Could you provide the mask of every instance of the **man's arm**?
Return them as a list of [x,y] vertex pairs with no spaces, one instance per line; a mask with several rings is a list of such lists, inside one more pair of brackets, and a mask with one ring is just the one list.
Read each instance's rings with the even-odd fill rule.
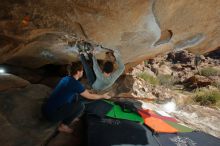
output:
[[112,97],[110,96],[106,93],[101,95],[97,94],[92,94],[87,91],[89,90],[84,90],[86,91],[83,91],[80,95],[88,99],[96,100],[99,99],[109,99]]
[[113,79],[117,79],[123,72],[125,70],[125,66],[123,62],[122,61],[121,56],[119,52],[119,50],[115,50],[114,53],[115,59],[116,57],[116,62],[118,66],[117,70],[112,74]]

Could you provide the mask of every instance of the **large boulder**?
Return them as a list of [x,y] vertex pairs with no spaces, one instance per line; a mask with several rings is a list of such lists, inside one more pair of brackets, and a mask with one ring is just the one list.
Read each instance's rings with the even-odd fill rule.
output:
[[[1,3],[0,7],[4,12],[0,18],[0,28],[4,31],[1,37],[3,41],[3,50],[0,54],[4,57],[0,59],[0,62],[6,62],[12,64],[18,64],[34,68],[51,63],[66,63],[71,61],[78,60],[77,54],[72,46],[74,45],[76,38],[83,38],[94,43],[96,42],[110,48],[120,48],[122,53],[123,60],[127,62],[131,60],[137,60],[134,58],[142,55],[145,51],[146,46],[152,46],[160,37],[160,30],[157,24],[152,11],[153,2],[144,0],[135,0],[119,1],[115,0],[109,1],[105,0],[87,1],[79,1],[75,0],[71,1],[67,0],[57,0],[53,2],[41,0],[36,4],[34,0],[28,2],[22,1],[16,2],[12,4],[6,1]],[[134,52],[131,56],[130,52]],[[5,18],[10,17],[9,20]],[[140,51],[136,51],[137,48]]]
[[10,74],[9,74],[3,73],[5,74],[0,74],[0,91],[2,91],[13,88],[21,88],[25,87],[30,84],[29,82],[17,76]]
[[[155,1],[151,0],[128,0],[124,1],[112,0],[93,0],[89,1],[69,0],[56,0],[52,1],[39,0],[37,4],[34,0],[24,1],[23,0],[15,1],[2,0],[0,6],[0,44],[1,48],[0,55],[0,63],[5,63],[34,68],[38,68],[46,64],[66,64],[72,61],[79,60],[76,49],[74,46],[77,38],[84,38],[85,40],[95,44],[97,43],[109,48],[120,48],[124,63],[131,63],[145,59],[146,57],[151,58],[156,54],[168,51],[172,49],[179,50],[187,48],[191,48],[194,52],[201,53],[216,49],[219,45],[220,36],[219,29],[219,17],[218,10],[219,12],[220,1],[216,0],[209,1],[191,0],[186,1],[162,0]],[[99,53],[98,58],[103,58],[103,54]]]
[[190,0],[186,1],[182,0],[174,1],[176,0],[159,0],[155,2],[153,9],[155,16],[159,24],[161,30],[163,31],[167,30],[172,31],[173,36],[170,42],[171,46],[176,50],[180,50],[188,48],[192,48],[193,51],[200,54],[206,52],[216,49],[219,45],[218,41],[216,41],[220,39],[220,33],[212,33],[217,31],[219,31],[219,24],[215,23],[219,21],[219,13],[220,1],[216,0],[206,1],[207,0],[202,1],[198,0]]
[[0,128],[2,131],[0,137],[1,145],[16,146],[38,146],[42,144],[54,130],[54,125],[48,122],[42,117],[41,112],[41,106],[45,98],[49,96],[51,89],[43,85],[31,85],[31,84],[26,87],[8,90],[0,93],[0,119],[1,123]]

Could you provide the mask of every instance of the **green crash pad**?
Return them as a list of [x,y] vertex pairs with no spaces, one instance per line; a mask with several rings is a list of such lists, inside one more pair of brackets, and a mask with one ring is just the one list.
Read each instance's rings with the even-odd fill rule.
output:
[[165,120],[165,122],[174,128],[178,130],[178,132],[191,132],[194,130],[190,128],[179,124],[177,123]]
[[119,105],[114,104],[113,102],[107,101],[105,101],[113,105],[112,109],[105,115],[112,118],[114,118],[128,120],[142,123],[143,125],[144,121],[143,118],[138,114],[134,112],[124,112]]

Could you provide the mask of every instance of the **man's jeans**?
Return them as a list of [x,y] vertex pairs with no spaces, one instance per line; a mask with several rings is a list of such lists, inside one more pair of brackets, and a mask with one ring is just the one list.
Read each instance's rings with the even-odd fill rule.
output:
[[[95,82],[96,78],[95,74],[93,70],[92,66],[90,66],[84,55],[85,54],[80,54],[80,59],[84,68],[84,70],[86,74],[87,79],[89,83],[90,87],[92,87],[92,84]],[[92,63],[92,54],[89,53],[88,55],[90,63]]]
[[42,112],[46,119],[48,119],[50,121],[55,123],[56,122],[62,121],[64,124],[69,125],[75,118],[80,117],[83,113],[85,109],[85,103],[83,103],[81,97],[77,96],[76,96],[75,100],[74,100],[70,103],[66,103],[61,106],[58,108],[53,112],[49,112],[49,113],[45,110],[46,104],[43,104],[42,107]]

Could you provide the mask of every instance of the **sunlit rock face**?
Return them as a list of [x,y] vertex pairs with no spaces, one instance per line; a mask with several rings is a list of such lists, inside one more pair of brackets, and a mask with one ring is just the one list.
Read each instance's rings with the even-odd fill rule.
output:
[[210,51],[215,49],[219,46],[220,34],[220,8],[220,1],[216,0],[201,0],[203,1],[197,0],[177,0],[179,1],[171,0],[157,0],[154,4],[154,15],[158,22],[161,31],[170,30],[172,31],[172,39],[169,41],[173,49],[179,50],[187,48],[190,48],[193,52],[198,53],[202,53]]
[[[159,0],[155,1],[151,0],[88,0],[31,0],[27,1],[21,0],[2,0],[0,4],[0,59],[0,63],[5,63],[34,68],[38,68],[46,64],[66,64],[69,62],[78,60],[76,50],[70,45],[74,45],[77,38],[82,38],[93,43],[97,43],[109,48],[120,48],[124,63],[134,62],[161,52],[173,49],[179,50],[187,48],[191,48],[199,52],[204,52],[215,49],[219,46],[220,34],[220,17],[219,13],[220,1],[216,0],[206,1],[192,0],[186,1],[182,0],[178,1],[172,0]],[[103,54],[99,53],[97,58],[103,58]]]

